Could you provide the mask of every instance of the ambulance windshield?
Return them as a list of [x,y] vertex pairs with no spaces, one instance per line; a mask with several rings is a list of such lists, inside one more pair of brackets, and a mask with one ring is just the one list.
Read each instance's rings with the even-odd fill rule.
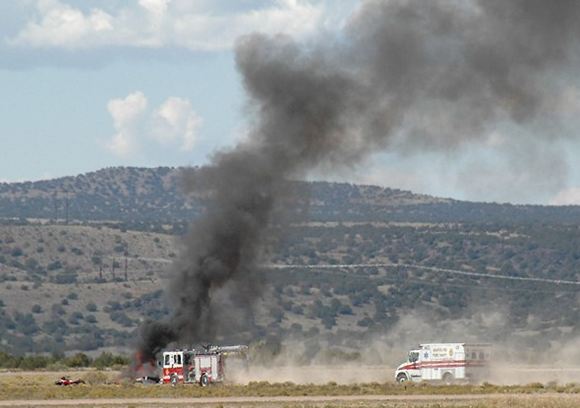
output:
[[409,362],[416,362],[418,360],[419,356],[419,352],[417,351],[410,351],[409,354]]

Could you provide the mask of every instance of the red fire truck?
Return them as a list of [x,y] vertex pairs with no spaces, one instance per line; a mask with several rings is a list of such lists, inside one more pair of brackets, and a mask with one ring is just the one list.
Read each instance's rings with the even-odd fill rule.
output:
[[206,386],[212,383],[220,382],[224,381],[225,377],[226,360],[231,356],[246,359],[248,347],[243,345],[235,346],[209,346],[198,349],[185,349],[165,351],[162,356],[161,364],[162,370],[161,382],[175,385],[179,383],[196,383],[202,386]]

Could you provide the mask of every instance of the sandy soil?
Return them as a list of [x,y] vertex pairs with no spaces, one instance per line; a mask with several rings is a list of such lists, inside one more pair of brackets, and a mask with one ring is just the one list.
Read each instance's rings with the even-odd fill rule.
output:
[[[247,370],[230,370],[229,378],[238,384],[246,384],[251,381],[285,382],[323,384],[330,382],[335,382],[339,384],[347,384],[377,382],[382,383],[394,381],[395,368],[390,368],[382,366],[368,366],[352,364],[343,366],[283,366],[272,368],[251,368]],[[580,367],[529,366],[495,365],[487,382],[500,385],[523,385],[536,382],[544,383],[555,382],[560,384],[575,383],[580,383]]]
[[368,396],[329,396],[269,397],[230,397],[208,398],[151,398],[129,399],[107,399],[47,400],[43,401],[25,400],[0,401],[0,407],[53,407],[57,406],[102,407],[151,407],[174,406],[228,406],[239,407],[248,406],[279,407],[306,404],[310,405],[327,404],[332,404],[350,406],[355,405],[383,405],[387,403],[405,402],[405,406],[413,406],[408,404],[416,403],[421,405],[436,403],[440,406],[452,406],[458,403],[466,404],[484,401],[499,404],[503,403],[510,407],[515,401],[526,406],[528,402],[540,403],[557,401],[561,404],[572,407],[580,405],[580,395],[542,394],[516,394],[508,396],[497,394],[488,394],[486,395],[428,395]]
[[489,381],[491,383],[501,385],[511,385],[515,384],[522,385],[537,382],[545,384],[551,382],[555,382],[559,384],[580,383],[580,367],[535,366],[521,366],[497,365],[493,367]]

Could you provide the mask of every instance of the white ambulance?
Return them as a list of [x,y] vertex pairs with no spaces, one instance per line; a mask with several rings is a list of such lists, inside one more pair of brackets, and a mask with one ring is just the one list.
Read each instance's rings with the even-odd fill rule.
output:
[[491,354],[491,346],[487,344],[449,343],[424,343],[409,352],[407,361],[399,365],[395,373],[395,378],[397,382],[415,381],[437,381],[449,384],[456,382],[477,382],[487,379]]

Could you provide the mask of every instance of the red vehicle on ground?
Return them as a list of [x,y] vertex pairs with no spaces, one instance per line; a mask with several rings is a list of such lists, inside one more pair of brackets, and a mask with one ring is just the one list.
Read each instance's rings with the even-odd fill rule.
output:
[[81,379],[72,380],[64,376],[55,382],[55,385],[64,386],[72,385],[85,384],[85,381]]
[[171,350],[163,352],[161,364],[162,370],[161,382],[175,385],[179,383],[196,383],[202,386],[206,386],[212,383],[223,382],[225,378],[226,359],[231,356],[237,356],[246,359],[248,347],[241,345],[236,346],[210,346],[199,349],[189,349]]

